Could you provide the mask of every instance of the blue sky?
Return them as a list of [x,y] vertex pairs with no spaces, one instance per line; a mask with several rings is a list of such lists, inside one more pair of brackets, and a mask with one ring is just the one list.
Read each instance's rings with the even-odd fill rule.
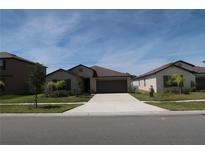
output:
[[138,75],[166,63],[180,59],[190,62],[194,64],[203,66],[202,60],[205,60],[205,10],[0,10],[0,51],[7,51],[31,60],[40,62],[48,67],[48,72],[61,68],[67,69],[78,64],[83,64],[88,66],[99,65],[120,71],[127,72]]

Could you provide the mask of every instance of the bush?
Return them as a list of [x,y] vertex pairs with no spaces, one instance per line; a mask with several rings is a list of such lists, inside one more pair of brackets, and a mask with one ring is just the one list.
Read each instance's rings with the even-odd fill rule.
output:
[[137,91],[137,87],[136,87],[132,85],[129,87],[129,92],[132,93],[136,93]]
[[183,89],[182,93],[183,91],[183,94],[190,94],[191,90],[191,88],[185,88],[187,89]]
[[196,92],[197,91],[196,87],[192,87],[191,90],[191,92]]
[[67,97],[68,96],[70,92],[65,90],[60,90],[56,91],[53,91],[50,95],[49,97]]
[[65,85],[65,81],[61,80],[63,81],[52,82],[52,81],[47,83],[46,86],[46,90],[45,92],[47,97],[65,97],[69,95],[71,93],[68,91],[64,90]]
[[164,90],[164,92],[162,93],[167,94],[178,94],[179,93],[177,89],[175,88],[172,88]]

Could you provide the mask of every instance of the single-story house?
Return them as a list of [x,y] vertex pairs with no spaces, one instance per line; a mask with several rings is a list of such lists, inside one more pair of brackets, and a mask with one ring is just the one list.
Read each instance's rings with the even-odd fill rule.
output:
[[195,84],[197,89],[200,90],[204,90],[205,88],[205,67],[196,66],[187,62],[180,60],[162,66],[146,73],[136,77],[132,82],[132,86],[136,87],[138,89],[148,91],[152,85],[156,93],[157,92],[163,92],[172,88],[172,89],[177,88],[177,87],[176,83],[171,84],[167,82],[172,74],[178,74],[182,75],[184,80],[183,83],[183,88],[187,89],[193,87],[194,83]]
[[[4,82],[5,86],[4,89],[4,93],[7,94],[26,94],[32,92],[30,91],[29,82],[29,77],[30,71],[33,65],[36,63],[23,58],[7,52],[0,52],[0,80]],[[46,76],[46,68],[44,65],[43,68],[42,68]]]
[[48,74],[46,78],[46,82],[53,81],[64,80],[66,83],[66,90],[72,91],[76,91],[80,93],[123,93],[128,92],[129,89],[131,84],[131,75],[128,73],[123,73],[106,68],[98,66],[87,67],[87,66],[80,64],[68,70],[60,69],[57,70]]

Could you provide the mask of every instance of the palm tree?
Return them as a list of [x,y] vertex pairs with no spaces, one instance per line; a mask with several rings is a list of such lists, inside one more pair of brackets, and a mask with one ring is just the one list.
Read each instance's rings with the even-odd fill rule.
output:
[[60,97],[60,89],[61,91],[66,84],[64,80],[60,81],[57,81],[55,84],[56,90],[57,88],[58,97]]
[[183,76],[179,74],[172,74],[171,78],[172,76],[172,78],[176,83],[179,89],[179,93],[181,94],[182,93],[182,89],[184,80]]

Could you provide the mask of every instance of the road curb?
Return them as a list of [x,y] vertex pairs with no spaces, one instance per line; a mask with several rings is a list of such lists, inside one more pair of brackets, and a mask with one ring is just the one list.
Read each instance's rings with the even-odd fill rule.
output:
[[102,112],[103,113],[96,112],[88,113],[90,112],[76,113],[65,113],[67,114],[61,113],[2,113],[0,114],[0,118],[3,117],[93,117],[97,116],[98,117],[115,116],[117,117],[117,116],[121,117],[119,116],[180,116],[197,115],[205,115],[205,110],[201,111],[171,111],[153,112],[120,112],[116,113]]

